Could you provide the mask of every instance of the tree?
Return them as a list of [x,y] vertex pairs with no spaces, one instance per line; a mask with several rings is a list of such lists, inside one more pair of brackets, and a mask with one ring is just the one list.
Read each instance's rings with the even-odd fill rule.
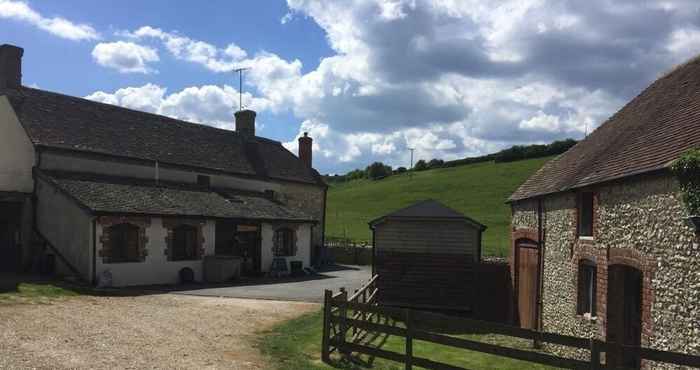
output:
[[394,172],[394,173],[399,174],[401,174],[407,172],[407,169],[405,167],[401,166],[402,167],[398,167]]
[[392,169],[390,166],[386,165],[381,162],[375,162],[366,168],[367,177],[373,180],[380,179],[392,175]]
[[415,163],[414,170],[419,171],[427,170],[428,168],[426,161],[421,159]]
[[429,169],[441,168],[443,166],[444,162],[443,160],[439,159],[433,159],[429,161],[427,165]]

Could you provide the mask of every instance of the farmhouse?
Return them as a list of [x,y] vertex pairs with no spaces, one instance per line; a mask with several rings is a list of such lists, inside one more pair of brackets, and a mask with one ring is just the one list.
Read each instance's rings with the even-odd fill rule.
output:
[[487,227],[434,200],[425,200],[375,219],[369,223],[373,233],[374,256],[373,261],[373,272],[379,276],[377,284],[380,293],[379,300],[386,305],[435,309],[446,309],[466,311],[472,308],[473,287],[471,283],[477,263],[480,261],[482,234]]
[[3,269],[16,271],[29,269],[50,254],[56,261],[58,268],[92,283],[109,271],[116,286],[178,282],[181,269],[189,268],[197,281],[202,279],[204,256],[238,256],[243,260],[245,272],[256,273],[268,271],[274,258],[280,257],[289,265],[309,267],[314,247],[323,244],[326,186],[312,166],[312,139],[305,135],[299,139],[299,158],[278,143],[255,135],[255,112],[248,110],[236,112],[236,131],[230,131],[22,86],[21,75],[22,48],[3,44],[0,48],[0,259]]
[[[512,263],[518,318],[520,326],[571,335],[595,337],[602,340],[693,354],[700,354],[700,239],[694,227],[687,222],[688,212],[681,199],[678,180],[669,170],[669,165],[686,151],[700,146],[700,60],[694,59],[661,77],[583,140],[564,154],[550,161],[518,188],[509,199],[512,209]],[[632,356],[610,353],[607,361],[634,367],[641,365]]]

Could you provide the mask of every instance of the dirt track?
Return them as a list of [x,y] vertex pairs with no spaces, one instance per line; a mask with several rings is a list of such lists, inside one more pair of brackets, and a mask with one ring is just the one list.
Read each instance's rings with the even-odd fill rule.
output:
[[168,294],[136,297],[78,297],[45,304],[0,304],[0,369],[75,369],[162,369],[185,368],[208,369],[265,369],[264,359],[251,343],[256,333],[280,321],[317,309],[316,304],[257,300],[181,296]]

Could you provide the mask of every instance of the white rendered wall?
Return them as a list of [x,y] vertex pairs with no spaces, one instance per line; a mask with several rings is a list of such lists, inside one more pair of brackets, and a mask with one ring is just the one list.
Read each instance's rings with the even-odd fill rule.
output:
[[[42,235],[61,253],[86,281],[91,281],[92,265],[92,217],[75,203],[56,188],[42,180],[37,180],[37,226]],[[73,274],[68,270],[56,271],[61,274]],[[61,267],[60,263],[56,265]]]
[[35,162],[35,154],[34,147],[21,124],[17,118],[6,96],[0,96],[0,191],[32,193],[33,189],[32,168]]
[[[295,256],[287,257],[286,258],[288,264],[287,268],[290,269],[289,262],[294,261],[301,261],[304,268],[310,267],[311,247],[311,224],[304,224],[296,226],[297,244],[297,252]],[[273,252],[273,243],[274,231],[276,227],[268,223],[262,223],[261,260],[261,270],[264,272],[269,272],[274,257]]]
[[[202,281],[203,260],[181,261],[168,261],[165,252],[167,248],[165,238],[168,230],[163,227],[162,218],[151,218],[151,224],[145,232],[148,239],[146,246],[148,253],[144,262],[117,263],[105,264],[99,255],[96,260],[96,268],[98,280],[103,271],[110,270],[113,280],[113,286],[147,285],[154,284],[177,284],[179,280],[179,271],[186,266],[194,271],[195,281]],[[202,230],[204,235],[205,255],[213,255],[215,250],[215,221],[207,221]],[[103,227],[97,224],[97,240],[99,241],[103,232]],[[102,247],[98,244],[98,250]]]

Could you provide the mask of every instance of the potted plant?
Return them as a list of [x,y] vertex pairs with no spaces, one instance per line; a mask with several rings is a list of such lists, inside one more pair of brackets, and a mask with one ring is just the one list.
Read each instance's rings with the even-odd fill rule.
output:
[[683,201],[689,214],[687,220],[691,226],[695,228],[696,232],[700,232],[700,148],[696,148],[688,151],[683,154],[672,164],[671,169],[679,181]]

